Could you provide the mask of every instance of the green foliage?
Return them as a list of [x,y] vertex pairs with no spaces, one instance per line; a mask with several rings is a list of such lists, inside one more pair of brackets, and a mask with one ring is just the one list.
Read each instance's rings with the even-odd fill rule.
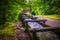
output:
[[24,7],[25,8],[30,7],[35,14],[38,15],[45,15],[48,14],[46,15],[53,14],[60,14],[60,7],[59,9],[60,5],[60,0],[33,0],[31,1],[29,0],[29,2],[27,2],[24,0],[0,0],[0,24],[2,24],[6,22],[7,21],[14,21],[18,20],[18,17],[20,13],[22,8]]
[[18,20],[19,13],[21,12],[22,7],[23,3],[25,6],[24,2],[25,4],[24,0],[0,0],[0,6],[1,4],[0,9],[0,22],[1,24],[6,22],[7,21],[14,21]]
[[59,9],[60,5],[60,0],[36,0],[35,1],[31,1],[28,3],[31,7],[32,11],[33,11],[37,14],[35,15],[45,15],[56,14],[60,14],[60,7]]
[[29,16],[31,16],[31,13],[29,12],[25,13]]

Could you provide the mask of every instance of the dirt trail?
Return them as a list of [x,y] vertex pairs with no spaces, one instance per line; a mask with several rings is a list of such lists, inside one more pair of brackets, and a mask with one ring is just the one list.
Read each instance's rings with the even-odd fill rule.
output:
[[16,26],[14,36],[15,40],[30,40],[30,37],[29,37],[28,33],[24,32],[21,22],[16,22]]
[[60,20],[55,20],[47,18],[43,16],[40,16],[36,19],[39,20],[46,19],[47,20],[46,23],[47,25],[54,26],[60,26]]

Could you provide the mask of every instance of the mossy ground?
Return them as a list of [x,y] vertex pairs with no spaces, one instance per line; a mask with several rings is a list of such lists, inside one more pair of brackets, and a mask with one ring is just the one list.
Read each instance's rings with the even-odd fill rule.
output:
[[5,22],[7,23],[1,26],[0,27],[0,35],[6,35],[13,36],[14,34],[14,30],[15,24],[10,22]]

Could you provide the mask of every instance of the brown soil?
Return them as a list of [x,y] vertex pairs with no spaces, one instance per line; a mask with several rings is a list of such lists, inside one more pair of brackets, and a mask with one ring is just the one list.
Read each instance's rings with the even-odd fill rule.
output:
[[14,36],[14,39],[17,40],[30,40],[30,38],[28,34],[29,33],[24,32],[23,28],[24,29],[22,26],[22,23],[21,22],[17,22],[16,25]]
[[12,36],[13,37],[6,35],[0,35],[0,40],[14,40],[14,37]]
[[24,32],[23,28],[24,29],[22,26],[22,23],[20,22],[15,22],[16,26],[15,25],[14,37],[13,36],[5,35],[0,35],[0,40],[30,40],[30,38],[27,32]]

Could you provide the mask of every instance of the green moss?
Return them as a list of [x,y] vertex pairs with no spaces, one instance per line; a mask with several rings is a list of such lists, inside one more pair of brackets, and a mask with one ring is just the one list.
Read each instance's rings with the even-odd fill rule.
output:
[[0,34],[3,35],[8,35],[13,36],[14,34],[14,30],[15,24],[7,22],[6,24],[0,27]]
[[31,16],[31,13],[29,12],[25,13],[29,16]]

